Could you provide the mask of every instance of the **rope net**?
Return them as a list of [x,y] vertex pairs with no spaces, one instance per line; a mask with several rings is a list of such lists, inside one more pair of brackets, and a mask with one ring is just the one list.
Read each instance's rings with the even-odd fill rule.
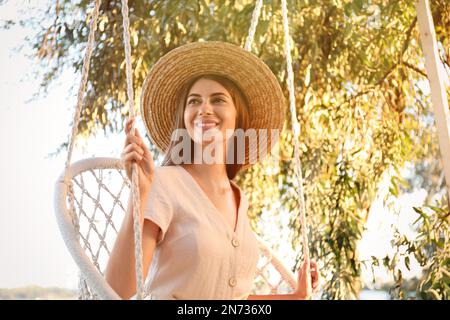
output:
[[[103,275],[113,246],[127,208],[131,184],[123,169],[117,167],[105,168],[99,168],[93,163],[71,179],[71,188],[72,198],[67,194],[67,214],[71,214],[69,208],[72,207],[72,223],[79,237],[79,242],[85,253],[97,270]],[[268,247],[264,244],[262,240],[258,239],[260,243],[260,258],[258,262],[253,288],[251,294],[263,294],[290,293],[295,287],[295,277],[282,264]],[[80,273],[79,290],[79,299],[85,300],[100,299],[90,287],[84,277]],[[150,296],[147,284],[144,289],[143,298],[147,300]],[[116,160],[118,165],[120,160]]]

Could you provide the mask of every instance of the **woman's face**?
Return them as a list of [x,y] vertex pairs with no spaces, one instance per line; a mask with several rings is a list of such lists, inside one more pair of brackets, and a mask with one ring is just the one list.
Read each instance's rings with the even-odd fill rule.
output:
[[222,137],[221,141],[226,141],[231,133],[235,130],[237,112],[230,93],[219,83],[213,80],[201,78],[195,82],[189,91],[187,97],[184,115],[184,120],[187,131],[194,142],[201,145],[208,144],[212,136]]

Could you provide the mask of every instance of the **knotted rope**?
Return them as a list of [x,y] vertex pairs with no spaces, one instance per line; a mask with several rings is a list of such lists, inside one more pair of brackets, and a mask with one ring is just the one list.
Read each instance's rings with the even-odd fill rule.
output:
[[305,203],[303,189],[303,181],[300,157],[299,152],[299,143],[300,125],[297,119],[296,111],[295,98],[294,82],[291,53],[289,29],[287,11],[286,0],[282,0],[282,11],[285,43],[284,49],[287,63],[287,73],[288,77],[287,82],[288,85],[291,119],[294,136],[293,135],[294,145],[295,171],[297,178],[297,190],[300,213],[300,222],[301,226],[303,250],[305,259],[309,259],[309,252],[307,232],[307,223],[305,213]]
[[[64,182],[69,188],[70,203],[72,204],[74,195],[71,187],[71,183],[67,178],[74,146],[76,139],[81,112],[83,106],[85,101],[85,94],[90,65],[98,19],[101,0],[96,0],[89,26],[89,32],[85,55],[83,61],[81,78],[77,96],[77,102],[72,127],[72,131],[70,136],[67,157],[65,165],[65,177]],[[135,243],[136,270],[137,284],[137,299],[142,299],[143,293],[143,278],[142,253],[141,232],[139,214],[139,205],[140,201],[139,197],[137,165],[135,162],[132,167],[132,182],[131,189],[133,201],[133,215]],[[134,100],[131,64],[131,56],[128,13],[129,13],[127,0],[122,0],[123,29],[124,27],[123,37],[125,52],[126,65],[127,93],[129,101],[130,115],[134,118]],[[71,205],[72,218],[76,221],[74,207]]]
[[[140,197],[138,183],[138,167],[136,162],[133,162],[132,167],[132,181],[131,188],[133,203],[133,222],[135,246],[135,260],[136,280],[137,292],[136,299],[142,299],[144,290],[143,281],[142,245],[141,236],[140,216],[139,212],[140,204]],[[129,24],[129,19],[128,0],[122,0],[123,32],[123,39],[125,51],[127,87],[127,92],[129,103],[130,117],[135,117],[134,106],[134,96],[132,78],[131,55]],[[130,133],[134,135],[134,125],[132,125]]]

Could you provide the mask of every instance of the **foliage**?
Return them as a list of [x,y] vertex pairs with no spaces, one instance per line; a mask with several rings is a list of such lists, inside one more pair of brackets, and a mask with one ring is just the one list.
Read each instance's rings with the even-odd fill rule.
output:
[[[301,128],[300,138],[310,243],[312,256],[318,260],[327,282],[323,290],[323,299],[356,298],[360,287],[361,264],[356,248],[382,175],[389,169],[398,170],[408,161],[419,163],[430,154],[429,150],[437,150],[428,95],[422,91],[425,73],[423,69],[414,1],[362,0],[288,0],[297,110]],[[156,61],[171,49],[188,42],[204,40],[219,40],[244,45],[255,2],[250,0],[154,1],[129,0],[135,92],[138,98],[143,79]],[[119,0],[110,0],[102,3],[97,38],[90,71],[88,89],[79,127],[80,135],[86,138],[101,130],[110,133],[122,131],[124,119],[127,115],[122,28]],[[73,67],[74,72],[80,73],[93,1],[81,0],[76,1],[58,0],[44,15],[21,23],[37,25],[40,29],[38,36],[30,40],[42,62],[44,89],[56,80],[64,67]],[[244,189],[252,204],[249,214],[254,222],[260,219],[263,210],[287,210],[293,214],[289,226],[292,231],[291,242],[294,250],[301,253],[298,199],[295,190],[292,132],[287,112],[286,128],[280,140],[281,160],[273,158],[240,174],[237,181]],[[280,0],[265,0],[252,51],[267,63],[278,78],[287,97],[283,34]],[[448,33],[450,6],[445,0],[431,1],[439,41],[443,46],[442,59],[448,63],[450,47]],[[49,26],[38,22],[48,21],[49,17],[55,18]]]
[[[448,245],[448,240],[450,235],[449,222],[449,213],[447,204],[441,204],[440,208],[432,205],[414,209],[418,215],[418,219],[414,223],[417,229],[417,236],[411,240],[397,231],[394,238],[393,244],[396,249],[395,254],[391,257],[388,255],[382,259],[372,258],[372,266],[379,266],[380,259],[384,266],[392,273],[395,284],[389,291],[394,299],[431,299],[448,300],[450,292],[450,251]],[[410,270],[410,264],[414,258],[424,269],[422,277],[412,285],[410,284],[406,286],[402,275],[401,266],[404,265],[406,269]],[[412,290],[416,292],[413,295],[409,294]]]
[[417,220],[421,222],[419,231],[419,235],[415,242],[416,251],[414,253],[420,264],[428,267],[427,273],[419,287],[421,297],[424,299],[443,299],[448,300],[450,297],[450,248],[449,246],[450,232],[449,224],[450,220],[448,205],[445,205],[444,208],[435,207],[431,207],[432,210],[430,215],[426,214],[423,209],[416,209],[421,217]]
[[431,299],[448,300],[450,296],[450,249],[449,245],[450,233],[449,222],[450,224],[450,215],[446,196],[437,206],[427,206],[414,209],[418,216],[414,224],[417,230],[417,236],[413,239],[408,239],[408,237],[397,232],[394,241],[396,252],[393,257],[386,256],[383,260],[384,265],[392,272],[395,282],[395,287],[391,289],[391,295],[397,299],[404,299],[409,298],[407,293],[403,285],[402,273],[399,267],[402,263],[409,270],[412,259],[415,259],[424,269],[424,273],[415,290],[417,298],[426,299]]

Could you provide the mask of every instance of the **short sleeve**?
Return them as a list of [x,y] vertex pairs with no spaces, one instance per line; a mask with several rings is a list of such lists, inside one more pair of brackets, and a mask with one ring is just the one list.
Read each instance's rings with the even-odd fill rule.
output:
[[144,219],[150,220],[159,226],[161,230],[160,236],[157,240],[157,245],[162,242],[168,229],[173,217],[173,206],[167,193],[171,189],[164,188],[161,180],[160,174],[157,169],[156,169],[149,194],[148,194],[144,211]]

